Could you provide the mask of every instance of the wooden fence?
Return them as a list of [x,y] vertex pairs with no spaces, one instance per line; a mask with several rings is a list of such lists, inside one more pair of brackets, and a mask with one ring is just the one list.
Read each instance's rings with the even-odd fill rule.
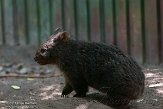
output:
[[61,27],[65,30],[69,31],[72,35],[72,37],[78,40],[86,40],[99,42],[103,42],[109,44],[114,44],[133,57],[140,63],[155,64],[162,63],[163,61],[163,0],[0,0],[0,45],[37,45],[41,42],[47,39],[47,38],[53,31],[56,27]]

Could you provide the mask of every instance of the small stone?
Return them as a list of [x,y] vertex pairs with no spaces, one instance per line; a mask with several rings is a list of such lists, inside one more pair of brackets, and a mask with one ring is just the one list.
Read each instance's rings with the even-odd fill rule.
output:
[[21,70],[23,68],[23,64],[19,64],[16,66],[18,70]]
[[11,85],[12,88],[16,90],[19,90],[20,88],[20,86],[15,85]]
[[55,72],[51,69],[47,69],[45,73],[50,73]]
[[29,70],[27,68],[23,68],[19,70],[19,73],[22,74],[27,74]]
[[11,68],[6,68],[8,69],[5,69],[6,74],[12,73],[10,72],[12,71]]

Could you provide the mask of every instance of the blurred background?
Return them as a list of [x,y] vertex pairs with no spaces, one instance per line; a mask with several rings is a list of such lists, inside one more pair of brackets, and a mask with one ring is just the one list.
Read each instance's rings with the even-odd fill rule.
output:
[[[118,46],[122,50],[126,53],[130,55],[140,64],[157,65],[163,63],[163,0],[0,0],[0,47],[1,61],[7,56],[6,60],[10,61],[14,59],[17,60],[21,57],[19,52],[23,52],[24,57],[31,57],[34,55],[27,55],[33,49],[32,53],[36,51],[35,47],[37,48],[39,44],[47,39],[53,32],[56,28],[60,27],[67,31],[71,34],[74,39],[78,40],[82,40],[99,42],[103,42],[107,44],[113,44]],[[23,47],[23,51],[17,50],[17,47]],[[12,51],[17,53],[11,56]]]

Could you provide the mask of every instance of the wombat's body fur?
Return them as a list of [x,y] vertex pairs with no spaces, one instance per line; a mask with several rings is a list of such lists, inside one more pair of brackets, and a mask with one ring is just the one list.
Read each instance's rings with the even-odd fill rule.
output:
[[109,46],[100,43],[71,40],[68,36],[68,32],[58,32],[53,36],[45,43],[41,46],[39,50],[37,51],[35,59],[38,63],[43,65],[48,64],[56,64],[63,72],[65,79],[65,86],[62,92],[62,95],[67,95],[75,89],[76,94],[75,96],[79,97],[86,96],[86,92],[88,91],[88,85],[102,92],[107,93],[108,99],[114,105],[119,105],[128,104],[130,100],[135,99],[139,97],[143,94],[144,88],[144,82],[145,78],[143,73],[141,69],[135,61],[131,58],[127,56],[120,50],[114,46],[111,45]]

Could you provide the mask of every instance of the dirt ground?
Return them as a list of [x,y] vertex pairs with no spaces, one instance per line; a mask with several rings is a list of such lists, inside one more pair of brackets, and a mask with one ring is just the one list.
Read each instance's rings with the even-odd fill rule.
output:
[[[64,85],[64,80],[62,76],[63,75],[60,75],[59,71],[55,69],[50,70],[52,71],[55,70],[54,73],[50,73],[51,77],[47,77],[45,76],[50,74],[44,74],[41,78],[39,76],[35,76],[34,73],[30,74],[19,74],[13,77],[10,75],[10,72],[5,74],[0,75],[0,109],[114,109],[107,105],[107,100],[106,96],[91,88],[89,92],[85,98],[76,98],[72,97],[74,93],[74,91],[70,96],[66,97],[61,97],[61,92]],[[163,69],[160,67],[154,66],[156,67],[144,67],[144,69],[143,70],[146,76],[146,86],[145,90],[144,95],[143,97],[130,103],[130,109],[163,109]],[[35,66],[36,67],[40,67],[32,60],[34,52],[30,49],[32,51],[28,51],[29,48],[23,49],[23,50],[27,52],[22,52],[22,47],[20,51],[20,48],[13,49],[10,47],[0,47],[0,64],[2,67],[3,63],[9,63],[9,62],[13,64],[18,63],[22,63],[25,65],[23,66],[31,67]],[[46,66],[45,71],[47,70],[46,67],[51,68],[51,66]],[[24,76],[18,76],[20,75],[26,75]],[[14,85],[19,87],[13,87]],[[33,78],[30,77],[35,77]]]

